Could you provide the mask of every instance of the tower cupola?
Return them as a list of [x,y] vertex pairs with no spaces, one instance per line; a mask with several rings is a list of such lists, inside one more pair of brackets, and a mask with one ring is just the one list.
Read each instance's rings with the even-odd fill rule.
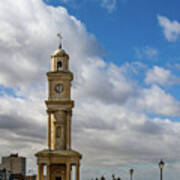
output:
[[69,57],[69,56],[65,51],[64,49],[60,48],[61,49],[57,49],[53,54],[51,57],[51,70],[54,71],[68,71]]

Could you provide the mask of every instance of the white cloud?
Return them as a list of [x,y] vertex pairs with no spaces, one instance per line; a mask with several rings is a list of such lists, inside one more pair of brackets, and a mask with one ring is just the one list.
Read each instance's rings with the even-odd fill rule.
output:
[[145,59],[146,58],[152,60],[157,60],[158,58],[158,50],[154,48],[147,46],[143,47],[145,48],[135,48],[135,54],[137,57],[137,58],[141,59]]
[[164,34],[167,40],[173,42],[174,42],[179,39],[180,35],[180,23],[177,21],[172,21],[167,18],[168,17],[158,15],[158,17],[157,15],[158,21],[160,25],[163,29]]
[[149,69],[147,72],[146,76],[145,81],[147,84],[158,84],[164,86],[173,85],[171,84],[179,83],[180,81],[180,79],[179,79],[171,73],[171,71],[158,66],[154,66],[153,69]]
[[109,13],[110,13],[116,9],[117,0],[102,0],[101,6],[107,9]]
[[145,46],[144,53],[149,59],[156,59],[158,57],[158,53],[157,49],[153,48],[147,46],[146,48]]
[[124,69],[118,67],[113,64],[107,64],[104,67],[100,66],[94,61],[94,63],[88,65],[88,66],[84,65],[81,69],[81,76],[79,80],[77,80],[78,85],[74,90],[74,96],[79,98],[90,99],[94,99],[106,102],[107,103],[114,103],[121,104],[125,102],[132,96],[136,93],[135,88],[135,84],[131,81],[125,76]]
[[[136,66],[129,64],[118,66],[112,63],[108,64],[102,58],[103,50],[93,35],[88,33],[84,25],[74,17],[70,15],[64,8],[60,7],[56,8],[47,6],[39,0],[7,0],[0,3],[0,29],[2,32],[0,35],[0,52],[1,56],[0,63],[0,84],[14,89],[14,95],[3,94],[0,98],[0,130],[1,134],[0,141],[2,155],[6,155],[12,151],[18,151],[23,155],[28,156],[28,164],[35,164],[34,153],[44,148],[45,144],[45,127],[47,122],[47,118],[45,112],[44,99],[47,98],[45,94],[45,88],[47,88],[46,73],[49,69],[50,65],[50,56],[57,47],[57,40],[56,36],[57,32],[62,32],[63,36],[63,47],[70,55],[70,68],[74,75],[73,90],[72,94],[76,104],[73,115],[73,147],[83,153],[83,163],[82,175],[83,179],[91,178],[92,174],[98,176],[105,172],[108,176],[115,171],[119,172],[117,166],[121,168],[128,165],[146,163],[152,163],[159,160],[159,157],[175,158],[180,149],[178,143],[180,134],[179,127],[179,123],[174,123],[167,119],[149,118],[143,111],[146,106],[146,111],[158,113],[162,109],[162,113],[166,115],[175,115],[179,114],[179,102],[156,86],[145,90],[138,86],[134,80],[128,75],[129,71],[137,72]],[[147,179],[152,179],[151,169],[146,174]],[[124,171],[124,179],[130,176]],[[137,179],[143,180],[139,173]],[[142,64],[138,64],[138,69]],[[143,168],[138,171],[143,172]],[[146,102],[142,102],[145,98]]]
[[162,115],[167,116],[180,116],[180,112],[179,105],[180,107],[180,102],[178,101],[169,94],[165,94],[167,93],[162,89],[156,85],[154,85],[149,89],[144,89],[141,93],[142,98],[138,99],[138,101],[139,105],[147,111],[153,113]]

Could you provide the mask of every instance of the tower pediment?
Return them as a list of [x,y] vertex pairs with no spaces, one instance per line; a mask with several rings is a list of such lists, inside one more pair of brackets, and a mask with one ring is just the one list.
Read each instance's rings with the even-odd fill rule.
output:
[[65,110],[71,110],[74,106],[74,101],[70,100],[72,101],[58,101],[50,100],[46,100],[45,102],[47,107],[49,111],[52,110],[50,111]]

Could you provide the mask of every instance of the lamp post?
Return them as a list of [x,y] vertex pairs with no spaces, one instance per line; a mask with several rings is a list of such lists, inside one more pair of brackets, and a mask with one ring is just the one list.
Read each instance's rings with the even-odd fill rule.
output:
[[163,169],[165,165],[165,164],[162,160],[159,162],[160,174],[160,180],[163,180]]
[[134,169],[131,169],[129,170],[130,174],[130,180],[133,180],[133,175]]

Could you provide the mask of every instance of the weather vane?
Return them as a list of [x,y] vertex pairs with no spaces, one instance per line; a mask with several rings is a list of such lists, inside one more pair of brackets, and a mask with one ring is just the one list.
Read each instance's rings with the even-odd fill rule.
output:
[[61,33],[58,33],[57,36],[59,39],[59,49],[63,48],[62,47],[62,37]]

